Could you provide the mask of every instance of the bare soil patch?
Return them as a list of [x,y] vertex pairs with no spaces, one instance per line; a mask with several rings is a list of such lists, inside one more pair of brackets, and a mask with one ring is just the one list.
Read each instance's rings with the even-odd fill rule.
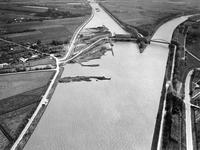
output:
[[29,115],[32,110],[36,108],[37,104],[36,106],[37,103],[34,103],[34,104],[24,107],[8,113],[0,116],[0,120],[1,120],[0,122],[2,126],[13,139],[16,139],[17,137],[20,133],[24,126],[24,123],[28,121],[28,119],[26,118],[30,117]]

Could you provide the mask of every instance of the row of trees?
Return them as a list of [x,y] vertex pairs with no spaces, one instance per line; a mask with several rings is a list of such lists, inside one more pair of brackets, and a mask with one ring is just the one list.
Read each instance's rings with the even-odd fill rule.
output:
[[73,14],[67,11],[60,11],[53,9],[48,9],[47,11],[43,12],[38,12],[34,15],[36,16],[43,17],[50,17],[55,19],[56,18],[66,18],[77,17],[84,16],[84,14],[77,14],[79,13]]
[[[166,112],[164,120],[165,120],[164,124],[163,133],[163,142],[162,147],[165,148],[166,148],[169,142],[169,141],[171,134],[171,129],[173,121],[172,120],[172,116],[176,114],[181,115],[182,107],[183,107],[183,103],[182,99],[181,99],[175,95],[176,94],[172,91],[168,90],[168,91],[166,99],[166,106],[165,108]],[[181,124],[178,125],[181,126]]]
[[37,30],[35,29],[23,29],[23,30],[9,31],[5,31],[0,33],[1,35],[10,34],[21,33],[28,32],[32,32]]
[[56,46],[59,45],[68,44],[69,43],[69,39],[63,41],[61,40],[52,40],[51,44]]

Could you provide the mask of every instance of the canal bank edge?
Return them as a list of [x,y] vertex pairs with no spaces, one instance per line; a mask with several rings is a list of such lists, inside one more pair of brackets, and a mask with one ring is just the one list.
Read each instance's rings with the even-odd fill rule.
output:
[[[152,144],[151,150],[152,148],[152,150],[156,149],[160,149],[158,147],[158,137],[160,132],[163,132],[163,131],[164,130],[160,131],[161,125],[161,116],[163,112],[160,109],[160,107],[163,107],[163,104],[165,100],[164,97],[165,94],[167,94],[166,87],[166,83],[167,79],[170,79],[166,76],[169,75],[169,71],[171,72],[172,71],[171,69],[172,69],[170,65],[172,65],[172,60],[170,56],[171,51],[172,53],[172,49],[173,48],[169,47],[169,51],[167,63],[166,69],[169,69],[170,68],[168,71],[166,70],[167,75],[166,75],[164,79],[162,91],[159,108],[158,111],[154,133]],[[183,74],[185,74],[183,80],[182,80],[183,82],[182,89],[185,89],[185,85],[187,76],[188,76],[189,72],[195,69],[195,67],[190,67],[192,68],[188,68],[188,70]],[[185,134],[186,133],[185,126],[184,128],[185,124],[186,123],[182,123],[181,126],[181,134]],[[184,106],[182,110],[183,112],[183,118],[186,118],[185,109],[185,107]],[[182,150],[182,148],[183,144],[181,141],[180,146]],[[183,94],[185,98],[185,90],[183,90]],[[171,40],[171,42],[174,36],[174,32]],[[193,141],[194,146],[197,144]],[[187,21],[188,19],[182,22],[182,23]],[[176,30],[178,26],[174,29],[175,30]],[[174,54],[177,55],[177,52]],[[162,133],[162,137],[161,138],[163,137],[163,133]],[[192,116],[193,118],[194,120],[194,116]],[[157,129],[158,127],[159,129],[159,130]],[[164,117],[163,119],[165,120]],[[164,123],[163,126],[165,125]],[[194,139],[194,134],[193,137]],[[164,107],[163,109],[165,109]],[[192,113],[194,113],[193,111]]]
[[151,150],[155,150],[158,149],[158,143],[160,132],[163,132],[161,131],[160,130],[161,126],[162,116],[164,112],[163,113],[163,109],[166,109],[162,107],[164,107],[165,96],[167,93],[165,92],[167,92],[166,88],[167,78],[170,78],[166,74],[171,75],[172,69],[172,65],[173,57],[170,56],[174,54],[174,52],[173,48],[170,48],[169,50],[167,62],[165,73],[163,84],[161,92],[160,102],[159,104],[157,116],[154,130],[153,137],[152,141]]
[[[45,104],[44,106],[44,103],[35,117],[33,121],[24,135],[18,144],[16,148],[16,150],[22,150],[25,146],[32,134],[37,126],[45,111],[48,106],[49,102],[51,101],[51,98],[57,86],[59,79],[60,79],[64,69],[65,68],[61,67],[59,68],[59,72],[56,78],[54,83],[53,84],[52,88],[51,88],[47,97],[49,100],[46,106]],[[50,81],[49,82],[47,88],[49,87]],[[53,77],[55,75],[54,73]],[[45,91],[46,93],[46,90]]]
[[[121,28],[130,33],[133,34],[134,33],[136,37],[137,37],[138,30],[137,32],[136,28],[135,30],[128,30],[129,29],[124,26],[125,23],[124,23],[115,16],[106,8],[100,3],[98,3],[101,8],[116,22]],[[134,32],[132,33],[130,32],[130,31]]]
[[[72,44],[75,44],[73,42],[75,38],[76,40],[76,38],[78,34],[91,20],[94,16],[94,11],[91,6],[92,5],[88,5],[91,7],[91,12],[92,12],[89,18],[77,28],[72,37],[69,44],[68,43],[68,48],[69,50],[71,46],[72,48]],[[61,60],[66,59],[67,59],[67,55],[68,51],[65,56],[62,58],[61,59]]]

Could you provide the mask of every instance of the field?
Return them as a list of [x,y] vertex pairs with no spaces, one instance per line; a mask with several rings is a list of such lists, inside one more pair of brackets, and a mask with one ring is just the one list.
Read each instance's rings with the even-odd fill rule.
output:
[[29,22],[10,24],[0,25],[0,29],[6,29],[9,31],[13,31],[27,29],[35,29],[38,31],[13,34],[4,35],[0,36],[1,37],[9,37],[13,39],[13,40],[17,42],[21,41],[26,42],[36,42],[37,40],[41,40],[43,44],[51,43],[53,39],[54,40],[60,40],[64,41],[65,40],[69,40],[72,36],[75,31],[87,18],[88,17],[80,17],[76,18],[59,19],[53,20],[46,20],[42,22],[36,21],[38,22]]
[[[189,37],[188,35],[186,42],[188,43],[186,49],[187,47],[188,52],[189,51],[196,56],[200,57],[200,53],[199,49],[200,45],[200,30],[198,29],[193,29],[195,28],[190,27],[188,30],[188,32],[190,35]],[[198,23],[198,28],[200,27],[200,26]],[[199,38],[196,38],[197,37]]]
[[[91,10],[87,4],[82,2],[86,2],[86,0],[74,1],[57,1],[49,0],[39,1],[11,0],[4,2],[7,0],[0,0],[0,31],[20,32],[20,31],[23,33],[0,34],[0,38],[7,37],[14,40],[14,42],[28,42],[32,43],[38,41],[38,40],[42,41],[42,44],[48,44],[52,42],[52,40],[65,41],[69,41],[75,31],[89,16]],[[51,19],[35,15],[39,12],[45,12],[49,9],[56,9],[57,11],[68,12],[72,14],[79,14],[79,17],[71,18],[65,18],[59,19],[59,17],[55,18],[51,18]],[[22,31],[27,29],[34,29],[37,31],[27,32],[23,32]],[[33,20],[22,20],[28,18]],[[15,21],[14,19],[20,19]]]
[[41,99],[41,97],[47,89],[49,81],[53,76],[55,72],[53,71],[44,71],[46,72],[25,73],[9,75],[2,75],[0,79],[1,84],[0,93],[1,96],[0,101],[0,107],[1,105],[0,114],[0,138],[1,140],[0,145],[0,149],[9,149],[12,145],[23,129],[31,116],[35,110]]
[[119,19],[124,22],[135,27],[138,27],[143,30],[148,32],[147,36],[151,36],[156,28],[167,20],[179,15],[194,13],[199,12],[200,8],[195,5],[197,3],[200,4],[197,0],[195,4],[190,1],[188,1],[188,3],[184,1],[183,2],[179,1],[179,2],[170,1],[156,0],[158,1],[148,0],[149,1],[141,0],[142,1],[134,0],[128,0],[124,1],[114,0],[106,0],[101,2],[109,11]]
[[23,122],[23,120],[27,119],[28,117],[28,113],[29,115],[32,110],[32,109],[36,108],[37,104],[38,103],[34,103],[34,104],[29,105],[25,107],[20,108],[16,110],[9,112],[4,115],[1,115],[0,118],[1,121],[0,122],[2,126],[5,130],[11,137],[11,138],[16,139],[18,135],[20,132],[17,131],[17,130]]
[[0,129],[0,149],[2,150],[6,148],[6,147],[9,143],[9,141]]
[[8,42],[0,41],[0,48],[5,46],[7,43]]
[[5,20],[10,19],[10,20],[13,19],[17,18],[21,17],[19,18],[23,17],[27,17],[38,18],[36,17],[31,13],[29,12],[22,12],[16,11],[12,10],[14,11],[4,10],[0,10],[0,22],[1,24],[5,23]]
[[0,88],[0,94],[1,96],[0,101],[5,98],[7,98],[24,92],[32,90],[36,88],[41,87],[47,84],[49,79],[51,78],[52,74],[52,72],[50,71],[46,71],[44,72],[26,73],[17,74],[9,75],[1,75],[0,82],[1,83]]

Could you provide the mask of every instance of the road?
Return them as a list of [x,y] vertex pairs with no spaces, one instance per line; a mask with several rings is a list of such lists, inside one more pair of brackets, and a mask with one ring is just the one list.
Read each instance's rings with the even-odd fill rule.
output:
[[164,119],[166,112],[165,108],[166,106],[166,100],[168,88],[170,88],[172,81],[173,74],[174,72],[175,60],[176,48],[177,48],[175,45],[174,50],[172,64],[171,74],[170,75],[170,79],[167,79],[166,82],[166,87],[164,101],[163,103],[162,116],[160,128],[158,143],[157,150],[160,150],[162,145],[162,138],[164,123]]
[[67,53],[63,58],[59,59],[59,63],[60,62],[64,60],[68,60],[67,59],[70,55],[74,47],[74,44],[76,40],[78,35],[80,32],[85,26],[89,21],[90,23],[90,21],[94,16],[95,11],[93,10],[92,9],[92,14],[89,19],[84,22],[75,32],[72,37],[68,46],[69,47],[65,49],[68,49],[68,52]]
[[193,150],[193,146],[192,131],[191,113],[191,106],[190,99],[191,99],[189,94],[190,92],[190,82],[191,76],[193,72],[193,70],[191,70],[188,74],[186,78],[185,87],[185,100],[184,98],[185,107],[186,121],[185,119],[186,123],[186,142],[187,150]]

